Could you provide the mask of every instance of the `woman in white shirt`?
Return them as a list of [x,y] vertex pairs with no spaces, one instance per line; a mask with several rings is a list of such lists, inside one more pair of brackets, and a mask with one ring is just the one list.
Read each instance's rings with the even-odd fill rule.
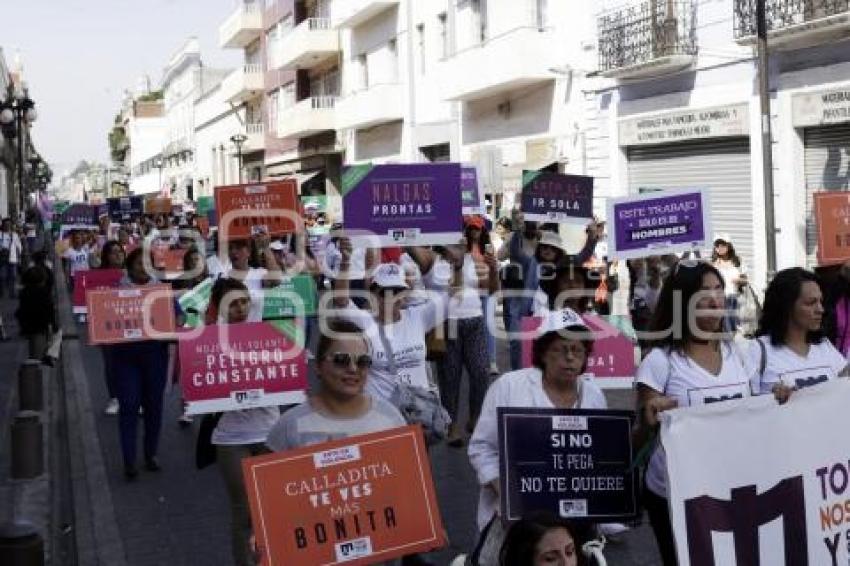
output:
[[792,268],[778,272],[766,290],[764,307],[756,338],[750,342],[749,353],[752,365],[759,369],[754,377],[753,390],[761,394],[773,392],[786,398],[790,391],[818,384],[847,374],[848,365],[846,359],[823,334],[824,312],[823,295],[819,278],[813,273],[800,268]]
[[560,408],[606,409],[607,405],[603,393],[593,381],[582,377],[586,370],[589,355],[592,350],[592,337],[581,318],[571,309],[549,312],[533,345],[533,367],[506,373],[491,385],[485,397],[480,416],[470,441],[468,451],[471,463],[477,475],[480,487],[477,520],[481,532],[499,511],[499,453],[497,407]]
[[[725,299],[723,278],[717,269],[707,262],[682,260],[664,283],[650,328],[654,346],[638,368],[636,377],[638,401],[638,413],[641,418],[635,433],[637,448],[654,441],[659,412],[677,406],[686,407],[750,396],[750,380],[754,371],[745,366],[746,357],[722,332]],[[657,444],[651,456],[645,478],[644,501],[658,544],[664,566],[675,566],[677,562],[668,508],[666,459],[662,448]]]

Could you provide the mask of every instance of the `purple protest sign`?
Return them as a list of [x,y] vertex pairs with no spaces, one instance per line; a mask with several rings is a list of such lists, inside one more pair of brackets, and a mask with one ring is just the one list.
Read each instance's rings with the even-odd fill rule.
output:
[[84,203],[74,203],[67,208],[62,212],[60,221],[62,225],[75,226],[97,226],[97,207]]
[[480,186],[478,181],[477,168],[473,165],[463,165],[461,168],[461,179],[460,184],[462,200],[462,210],[464,215],[475,215],[486,213]]
[[628,259],[704,248],[710,229],[708,193],[705,189],[678,189],[610,200],[608,204],[608,219],[611,225],[608,234],[609,258]]
[[344,168],[342,186],[344,226],[355,246],[387,247],[411,245],[441,245],[457,243],[461,239],[463,224],[460,185],[460,164],[431,163],[430,164],[368,165],[349,166]]
[[593,217],[593,177],[570,175],[536,171],[524,171],[521,201],[521,208],[525,220],[531,221],[565,223],[586,225]]

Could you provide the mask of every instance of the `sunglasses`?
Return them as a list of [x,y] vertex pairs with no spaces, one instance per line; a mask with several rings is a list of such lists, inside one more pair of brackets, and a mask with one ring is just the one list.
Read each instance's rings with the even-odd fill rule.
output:
[[369,369],[372,365],[372,358],[370,355],[364,354],[354,358],[350,353],[338,352],[327,356],[325,359],[329,359],[334,366],[340,369],[346,369],[350,368],[353,362],[357,369],[360,370]]

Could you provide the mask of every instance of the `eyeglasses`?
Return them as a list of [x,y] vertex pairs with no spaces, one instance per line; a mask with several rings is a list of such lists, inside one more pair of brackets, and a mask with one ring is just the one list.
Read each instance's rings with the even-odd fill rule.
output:
[[361,355],[355,358],[351,354],[343,352],[337,352],[325,357],[327,359],[337,368],[342,369],[346,369],[350,368],[353,362],[357,370],[366,370],[372,367],[372,357],[366,354]]

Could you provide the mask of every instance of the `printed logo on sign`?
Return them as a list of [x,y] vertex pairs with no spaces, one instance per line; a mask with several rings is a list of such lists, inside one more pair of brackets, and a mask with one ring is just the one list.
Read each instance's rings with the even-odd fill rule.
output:
[[267,192],[267,187],[264,185],[259,185],[257,186],[251,186],[246,188],[245,191],[246,194],[263,194]]
[[552,426],[553,430],[588,430],[588,418],[583,416],[552,416]]
[[559,500],[559,512],[562,517],[583,517],[588,515],[587,500]]
[[552,220],[559,220],[568,218],[568,215],[566,213],[562,212],[552,211],[547,212],[547,217]]
[[420,232],[419,228],[410,228],[406,229],[397,229],[389,231],[389,236],[396,242],[401,242],[412,241],[419,236]]
[[119,290],[118,297],[123,298],[140,297],[142,293],[141,290],[133,289],[126,289],[122,290]]
[[400,241],[404,240],[404,230],[392,230],[390,233],[391,238],[395,241]]
[[364,537],[359,539],[338,543],[335,546],[336,560],[342,562],[364,557],[372,554],[372,549],[370,537]]
[[360,460],[361,456],[358,444],[330,450],[313,454],[314,464],[316,468],[321,468],[348,462]]
[[124,329],[124,339],[134,339],[142,337],[142,329]]
[[252,236],[268,233],[269,231],[267,225],[253,225],[255,226],[251,226],[251,232]]
[[758,494],[755,484],[731,489],[730,500],[717,499],[706,495],[686,500],[684,504],[689,558],[692,566],[720,566],[715,559],[713,532],[731,533],[735,547],[738,564],[763,566],[760,561],[759,544],[752,543],[759,540],[759,528],[780,518],[786,566],[809,566],[808,555],[805,494],[803,476],[795,476],[781,481],[766,492]]
[[261,401],[264,393],[262,389],[254,389],[256,390],[235,391],[231,393],[233,400],[238,404],[255,404]]

